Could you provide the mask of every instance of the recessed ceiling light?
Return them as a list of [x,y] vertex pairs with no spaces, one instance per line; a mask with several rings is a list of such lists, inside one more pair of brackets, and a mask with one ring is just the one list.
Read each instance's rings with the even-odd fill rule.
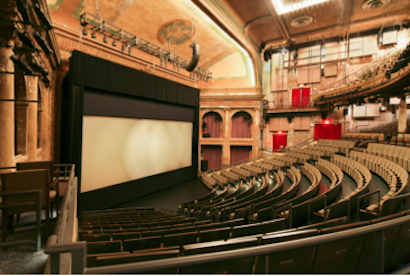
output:
[[272,0],[276,10],[279,15],[301,9],[311,6],[319,4],[325,2],[330,0],[300,0],[299,2],[292,4],[288,4],[284,3],[288,1],[284,0]]

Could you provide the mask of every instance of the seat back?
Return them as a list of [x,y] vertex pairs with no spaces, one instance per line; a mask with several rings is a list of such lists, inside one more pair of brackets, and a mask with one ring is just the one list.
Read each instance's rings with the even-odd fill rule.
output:
[[49,182],[51,183],[53,176],[54,167],[53,166],[54,164],[52,160],[48,161],[38,161],[20,162],[16,163],[17,172],[18,171],[29,170],[33,170],[44,169],[49,170]]
[[[17,191],[38,189],[42,189],[42,209],[49,205],[49,183],[48,185],[49,174],[48,170],[40,169],[42,170],[38,170],[20,171],[1,174],[2,192],[13,191]],[[3,197],[3,204],[13,204],[17,203],[35,201],[35,197],[31,195],[18,196],[8,197]],[[29,210],[26,208],[14,208],[6,211],[9,214],[16,214],[26,212]]]
[[121,252],[122,250],[122,242],[118,240],[118,241],[95,242],[87,242],[87,254],[107,253],[114,252]]

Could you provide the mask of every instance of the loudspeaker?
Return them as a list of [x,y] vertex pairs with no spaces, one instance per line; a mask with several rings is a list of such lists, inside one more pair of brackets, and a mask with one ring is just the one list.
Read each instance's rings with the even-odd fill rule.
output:
[[208,170],[208,160],[201,160],[201,171],[204,172]]
[[322,120],[326,119],[327,114],[324,112],[321,113],[321,118]]
[[348,108],[345,108],[343,111],[343,115],[346,116],[348,115]]
[[206,128],[207,124],[206,126],[206,122],[203,122],[202,127],[203,129]]
[[210,134],[208,133],[204,133],[203,136],[203,138],[209,138],[210,136]]
[[193,44],[189,46],[193,49],[193,53],[191,59],[191,60],[187,66],[186,69],[188,72],[192,72],[196,67],[198,63],[200,54],[200,47],[198,44],[194,43]]
[[324,69],[322,67],[321,72],[321,76],[324,77],[325,73],[324,74]]

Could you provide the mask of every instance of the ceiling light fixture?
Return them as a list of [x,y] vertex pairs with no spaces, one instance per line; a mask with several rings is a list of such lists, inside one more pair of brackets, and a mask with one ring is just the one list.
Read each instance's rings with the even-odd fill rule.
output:
[[325,2],[330,0],[300,0],[300,2],[292,5],[286,5],[284,4],[285,0],[272,0],[276,10],[279,15],[297,10],[305,8],[311,6],[319,4]]

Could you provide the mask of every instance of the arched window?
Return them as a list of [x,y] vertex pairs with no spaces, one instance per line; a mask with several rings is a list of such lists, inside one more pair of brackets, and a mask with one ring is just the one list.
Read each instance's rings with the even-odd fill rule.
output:
[[232,118],[232,132],[231,137],[234,138],[251,138],[252,136],[251,132],[252,118],[249,113],[241,111],[241,112],[236,113]]
[[222,136],[222,119],[221,117],[218,113],[214,112],[209,112],[204,115],[203,119],[203,123],[202,127],[203,131],[203,137],[216,138],[221,138]]
[[[15,120],[14,124],[15,128],[14,142],[15,148],[15,155],[26,154],[26,145],[27,121],[27,115],[28,103],[24,101],[25,100],[27,100],[27,93],[25,79],[23,71],[16,66],[15,69],[14,88],[15,108]],[[22,99],[23,101],[18,101]]]
[[43,106],[42,95],[41,90],[39,85],[38,88],[38,93],[37,102],[38,100],[37,107],[37,148],[41,148],[41,138],[42,122]]

